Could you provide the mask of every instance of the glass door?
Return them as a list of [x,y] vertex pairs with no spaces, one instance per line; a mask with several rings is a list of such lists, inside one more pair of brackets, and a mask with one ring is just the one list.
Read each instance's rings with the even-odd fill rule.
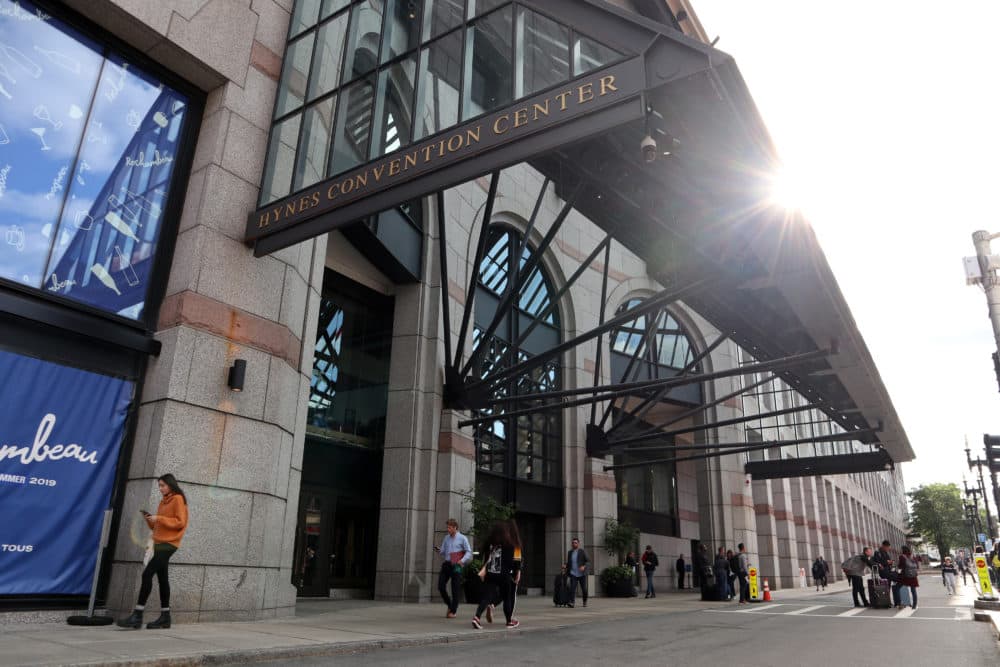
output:
[[320,596],[325,597],[329,595],[330,577],[334,561],[330,536],[335,502],[331,494],[304,488],[301,493],[298,527],[296,536],[295,561],[292,583],[296,586],[299,596]]

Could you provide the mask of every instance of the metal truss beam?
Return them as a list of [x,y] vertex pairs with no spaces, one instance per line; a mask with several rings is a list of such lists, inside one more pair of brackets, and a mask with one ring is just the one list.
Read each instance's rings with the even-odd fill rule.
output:
[[880,449],[872,452],[855,453],[851,454],[768,461],[749,462],[744,465],[744,471],[756,480],[790,478],[814,476],[886,471],[894,468],[894,463],[886,450]]

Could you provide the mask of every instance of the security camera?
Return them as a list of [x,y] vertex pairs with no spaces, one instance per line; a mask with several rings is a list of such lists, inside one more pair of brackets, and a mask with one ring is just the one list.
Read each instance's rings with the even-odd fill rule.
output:
[[655,161],[657,154],[657,143],[648,133],[641,141],[640,145],[644,161],[648,163]]

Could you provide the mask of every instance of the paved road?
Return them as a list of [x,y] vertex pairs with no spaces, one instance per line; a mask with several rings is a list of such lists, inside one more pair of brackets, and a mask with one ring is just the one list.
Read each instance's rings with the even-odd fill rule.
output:
[[[854,665],[971,666],[1000,664],[1000,651],[986,624],[972,622],[970,608],[940,594],[939,586],[922,586],[919,609],[889,610],[855,609],[843,595],[818,595],[793,602],[746,606],[727,605],[690,612],[654,613],[645,618],[535,632],[510,631],[498,633],[498,638],[414,648],[378,651],[362,655],[294,661],[298,665],[329,665],[331,660],[344,665],[466,665],[471,664],[580,665],[617,664],[698,666],[741,665],[757,666],[800,665],[842,667]],[[522,618],[525,627],[530,627],[530,619]]]

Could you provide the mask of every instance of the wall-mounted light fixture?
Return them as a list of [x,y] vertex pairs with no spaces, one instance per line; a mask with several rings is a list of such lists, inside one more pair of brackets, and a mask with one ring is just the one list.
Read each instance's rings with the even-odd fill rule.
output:
[[235,392],[240,392],[243,390],[246,371],[246,360],[242,359],[236,359],[229,370],[228,381],[228,387]]

